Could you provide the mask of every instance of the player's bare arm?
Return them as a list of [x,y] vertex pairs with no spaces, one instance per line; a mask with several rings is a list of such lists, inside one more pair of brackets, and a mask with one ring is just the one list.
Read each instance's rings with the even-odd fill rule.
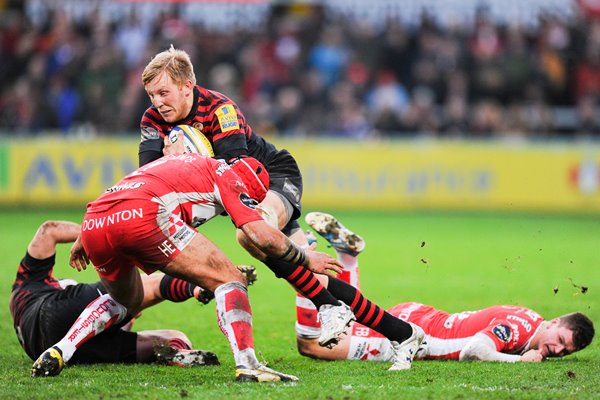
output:
[[297,265],[302,265],[314,272],[321,274],[340,273],[342,269],[341,263],[333,258],[328,254],[314,251],[315,245],[307,250],[304,250],[290,240],[277,229],[273,228],[263,220],[246,223],[240,228],[253,244],[262,252],[268,256]]
[[510,362],[516,362],[521,361],[521,356],[517,355],[501,353],[497,351],[494,342],[486,335],[482,333],[478,333],[467,343],[460,353],[459,360],[462,361],[487,361]]
[[43,223],[38,229],[28,246],[27,251],[33,257],[39,259],[45,259],[55,254],[56,248],[56,244],[61,243],[69,243],[74,241],[79,234],[80,229],[80,225],[69,221],[54,221],[50,220]]

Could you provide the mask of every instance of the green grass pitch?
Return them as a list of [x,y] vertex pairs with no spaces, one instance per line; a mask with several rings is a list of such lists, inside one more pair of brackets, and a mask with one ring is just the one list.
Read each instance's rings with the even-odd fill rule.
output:
[[[217,352],[222,362],[222,366],[190,369],[152,365],[115,365],[77,366],[66,368],[58,378],[34,379],[29,376],[32,362],[21,349],[14,334],[8,307],[8,297],[18,264],[36,227],[46,219],[81,220],[82,211],[12,211],[0,212],[0,257],[2,261],[0,309],[0,334],[3,339],[0,356],[0,398],[21,399],[179,399],[183,398],[214,399],[341,399],[506,398],[600,398],[600,346],[597,338],[588,349],[560,360],[550,360],[540,364],[467,363],[432,361],[417,361],[409,372],[389,373],[387,363],[317,361],[303,358],[295,351],[294,314],[294,292],[285,282],[275,279],[267,268],[257,264],[260,279],[250,290],[257,354],[274,368],[299,376],[300,382],[292,384],[235,384],[234,365],[227,342],[217,327],[214,304],[203,306],[190,301],[178,304],[163,303],[145,312],[134,326],[136,330],[170,328],[185,331],[196,347]],[[583,311],[600,327],[600,218],[596,216],[557,216],[520,214],[398,213],[364,213],[321,210],[335,214],[342,222],[365,238],[368,247],[360,257],[362,291],[385,308],[403,301],[419,301],[453,312],[476,309],[495,304],[517,304],[531,307],[548,319],[567,312]],[[232,222],[223,217],[202,227],[201,231],[222,247],[235,263],[252,263],[252,259],[235,243]],[[68,246],[61,246],[57,256],[56,276],[75,278],[85,283],[97,280],[93,269],[78,274],[67,266]],[[331,252],[321,240],[319,248]]]

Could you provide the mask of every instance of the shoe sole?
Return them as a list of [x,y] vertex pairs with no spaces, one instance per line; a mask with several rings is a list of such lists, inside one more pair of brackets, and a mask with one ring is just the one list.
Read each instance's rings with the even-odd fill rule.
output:
[[214,353],[197,350],[186,354],[181,357],[175,355],[172,360],[165,362],[169,365],[181,367],[190,367],[205,366],[220,365],[218,358]]
[[214,353],[202,350],[180,351],[169,346],[161,345],[157,345],[154,349],[154,353],[156,360],[159,364],[182,367],[208,366],[213,365],[220,365],[218,358]]
[[291,382],[299,380],[297,377],[289,376],[284,374],[280,374],[263,371],[258,371],[258,375],[251,370],[236,370],[236,382]]
[[321,236],[326,239],[333,248],[339,251],[357,255],[364,251],[365,245],[364,239],[347,228],[331,215],[326,213],[318,212],[310,212],[305,217],[306,223]]

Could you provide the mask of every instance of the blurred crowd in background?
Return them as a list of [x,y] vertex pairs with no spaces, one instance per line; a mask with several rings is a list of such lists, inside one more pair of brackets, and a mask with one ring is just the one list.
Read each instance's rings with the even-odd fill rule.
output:
[[[600,17],[587,0],[569,1],[569,12],[549,12],[542,8],[526,21],[506,21],[494,17],[483,1],[474,9],[472,19],[446,21],[429,8],[409,22],[395,15],[402,7],[384,9],[376,19],[349,13],[339,0],[286,5],[258,2],[237,7],[233,4],[192,12],[183,4],[164,5],[152,16],[124,1],[109,13],[97,2],[81,0],[77,9],[72,2],[4,1],[0,17],[0,135],[26,136],[54,131],[66,135],[137,135],[141,114],[150,104],[141,83],[141,71],[154,54],[173,45],[190,53],[199,85],[222,92],[236,101],[257,134],[307,137],[330,136],[353,138],[405,137],[424,136],[457,138],[600,138]],[[360,2],[363,8],[376,8],[379,0]]]

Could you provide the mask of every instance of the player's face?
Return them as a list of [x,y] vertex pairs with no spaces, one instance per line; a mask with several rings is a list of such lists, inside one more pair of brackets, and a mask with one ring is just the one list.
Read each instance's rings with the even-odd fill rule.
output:
[[573,342],[573,331],[564,326],[561,326],[558,320],[551,320],[548,325],[542,328],[539,334],[540,336],[537,344],[537,348],[541,353],[544,358],[549,357],[562,357],[572,353],[575,351],[575,346]]
[[193,91],[193,85],[191,81],[188,81],[183,85],[175,83],[168,75],[167,73],[163,72],[145,86],[145,89],[148,94],[153,105],[158,111],[163,119],[167,122],[173,123],[186,117],[191,110],[193,99],[192,95]]

